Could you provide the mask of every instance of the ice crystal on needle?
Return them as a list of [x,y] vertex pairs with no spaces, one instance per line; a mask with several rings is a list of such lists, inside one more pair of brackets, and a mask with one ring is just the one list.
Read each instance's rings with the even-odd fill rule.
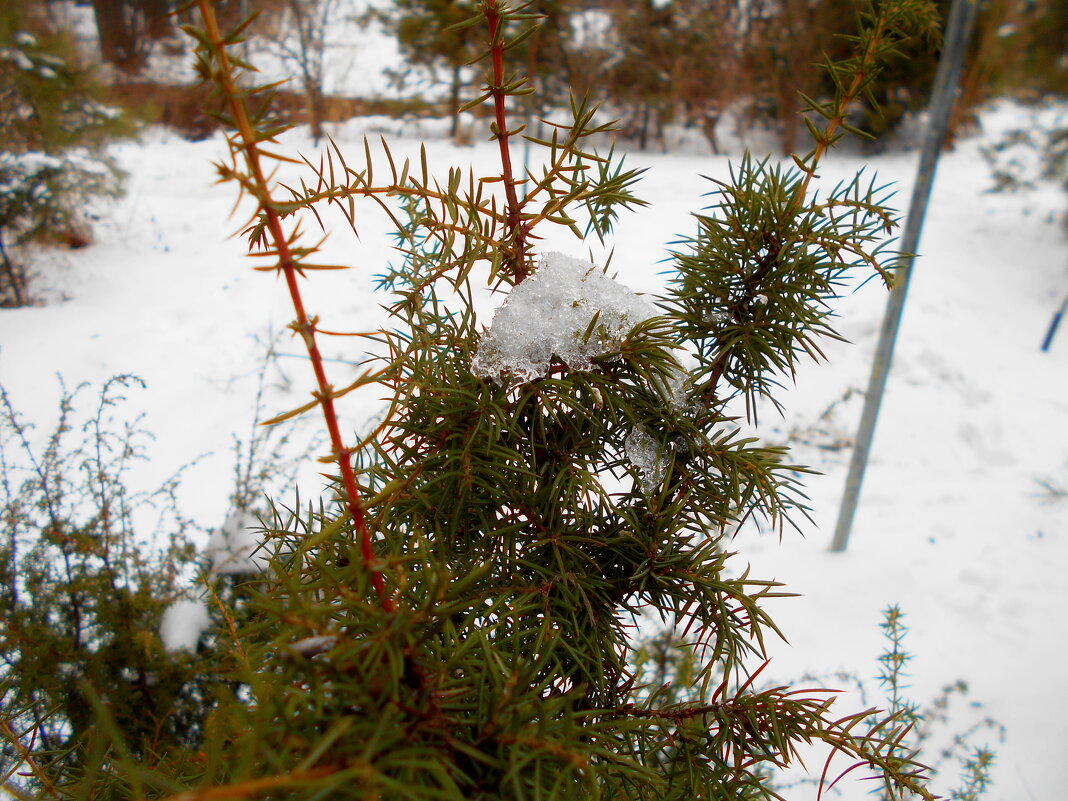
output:
[[[503,376],[521,382],[545,375],[554,356],[573,370],[589,370],[592,366],[592,359],[618,350],[624,337],[634,326],[656,315],[655,308],[624,285],[607,276],[593,264],[556,252],[545,254],[536,273],[513,289],[505,304],[495,313],[491,326],[482,337],[472,367],[474,373],[484,378],[499,379]],[[595,314],[598,320],[590,332]]]
[[642,491],[647,494],[655,492],[666,475],[668,463],[663,454],[663,450],[648,432],[640,428],[634,428],[624,441],[626,458],[639,470],[639,480]]

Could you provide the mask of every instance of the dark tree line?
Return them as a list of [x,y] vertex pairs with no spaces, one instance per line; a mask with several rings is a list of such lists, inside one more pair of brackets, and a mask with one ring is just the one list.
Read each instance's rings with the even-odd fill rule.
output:
[[[850,45],[844,36],[868,4],[865,0],[673,0],[669,2],[606,0],[545,0],[530,9],[544,16],[540,30],[523,44],[528,71],[538,83],[544,100],[563,106],[569,94],[589,95],[621,118],[625,132],[645,147],[669,122],[702,128],[716,149],[715,127],[727,106],[741,108],[747,122],[762,121],[779,131],[784,151],[790,151],[803,131],[799,93],[818,99],[833,96],[835,89],[825,73],[810,68],[825,57],[840,58]],[[1068,5],[1060,0],[992,0],[984,5],[979,28],[971,48],[959,118],[981,101],[1000,93],[1066,93],[1068,85]],[[436,68],[451,85],[449,106],[457,109],[468,94],[476,97],[481,75],[463,70],[481,43],[477,30],[448,28],[477,4],[474,0],[399,0],[377,14],[393,29],[409,62]],[[876,134],[885,134],[926,103],[937,62],[940,34],[937,29],[904,47],[903,56],[857,102],[852,122]],[[597,36],[584,35],[583,28],[595,17]],[[938,0],[944,19],[950,0]]]
[[[621,118],[625,131],[645,147],[669,122],[702,128],[716,149],[715,128],[726,106],[741,107],[747,122],[762,121],[778,130],[784,151],[791,150],[802,127],[799,92],[817,99],[835,92],[825,75],[809,68],[827,55],[836,59],[848,45],[841,35],[850,29],[867,0],[673,0],[669,2],[604,0],[541,0],[528,9],[543,18],[537,32],[519,45],[519,59],[537,86],[541,105],[566,106],[568,94],[589,95]],[[993,95],[1006,92],[1068,93],[1068,5],[1061,0],[990,0],[985,3],[967,67],[960,114]],[[482,30],[454,26],[475,11],[479,0],[399,0],[378,6],[365,19],[382,21],[397,36],[406,63],[428,67],[449,87],[447,104],[450,114],[477,95],[484,76],[466,65],[485,43]],[[154,43],[174,35],[177,0],[93,0],[102,59],[132,73],[143,66]],[[856,105],[854,123],[879,135],[888,131],[926,102],[937,59],[938,34],[908,46],[905,54]],[[318,19],[332,0],[217,0],[216,11],[229,24],[256,10],[265,12],[260,34],[277,36],[286,26],[298,28],[301,56],[293,69],[308,96],[309,120],[320,134],[323,114],[322,77],[307,68],[324,45],[299,22]],[[593,14],[606,23],[600,37],[581,38],[576,31]],[[938,0],[944,14],[950,0]]]

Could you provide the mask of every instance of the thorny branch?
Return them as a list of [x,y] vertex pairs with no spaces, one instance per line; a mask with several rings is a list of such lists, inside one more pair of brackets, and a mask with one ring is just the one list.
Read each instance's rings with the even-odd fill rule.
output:
[[296,317],[291,327],[304,341],[318,385],[314,396],[322,408],[334,456],[338,465],[353,529],[359,539],[364,566],[369,570],[372,583],[384,610],[393,611],[394,603],[388,596],[382,573],[373,567],[376,558],[363,504],[360,498],[352,465],[352,450],[344,445],[334,403],[337,393],[327,379],[323,359],[316,340],[317,318],[308,316],[305,310],[298,281],[299,264],[282,226],[281,217],[271,197],[261,160],[260,142],[262,138],[254,130],[240,92],[234,81],[224,41],[210,0],[197,0],[197,5],[204,23],[208,41],[218,65],[217,81],[226,96],[237,132],[237,140],[231,140],[231,149],[243,152],[250,176],[248,187],[258,201],[278,257],[278,268],[284,276]]
[[505,44],[500,25],[499,0],[487,0],[485,14],[489,29],[492,77],[489,89],[493,99],[495,116],[493,131],[501,152],[502,176],[507,204],[506,221],[506,235],[511,245],[504,255],[506,270],[518,285],[530,272],[525,260],[525,249],[527,229],[522,223],[522,208],[516,192],[516,181],[512,168],[509,139],[513,132],[509,131],[506,112],[507,87],[504,82],[504,56]]

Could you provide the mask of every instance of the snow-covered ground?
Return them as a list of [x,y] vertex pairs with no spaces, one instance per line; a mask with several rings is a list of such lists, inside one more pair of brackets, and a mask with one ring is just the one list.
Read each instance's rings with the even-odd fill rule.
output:
[[[987,716],[1005,725],[1005,739],[984,728],[976,741],[998,752],[991,800],[1057,801],[1068,786],[1068,689],[1061,660],[1067,655],[1068,500],[1044,500],[1039,478],[1068,487],[1068,329],[1045,354],[1038,349],[1051,317],[1068,290],[1063,191],[1048,185],[1017,195],[988,194],[992,182],[976,138],[962,142],[941,164],[852,540],[844,555],[827,551],[886,294],[873,280],[841,303],[841,330],[854,344],[828,346],[829,364],[804,369],[786,398],[787,418],[764,414],[760,433],[771,442],[793,442],[796,459],[824,473],[809,480],[813,522],[782,538],[743,531],[734,544],[757,575],[781,580],[802,597],[776,602],[772,610],[791,643],[775,647],[769,674],[782,681],[846,671],[870,680],[878,671],[880,609],[897,602],[908,615],[913,700],[922,703],[959,678],[971,688],[948,728],[954,733]],[[0,311],[0,380],[21,410],[46,429],[54,417],[62,377],[68,387],[130,372],[145,379],[148,389],[131,400],[130,415],[141,411],[157,442],[138,479],[150,487],[188,463],[181,492],[184,510],[209,530],[224,523],[232,484],[234,435],[247,438],[264,344],[291,319],[284,287],[270,274],[251,271],[242,242],[228,237],[242,223],[231,189],[216,187],[212,162],[225,154],[220,136],[193,144],[153,128],[138,141],[114,146],[113,153],[129,175],[126,197],[100,208],[93,246],[80,251],[42,253],[36,291],[43,305]],[[693,227],[687,215],[701,208],[711,185],[699,175],[726,176],[727,157],[633,152],[627,164],[650,168],[637,191],[651,206],[626,216],[605,249],[576,241],[567,232],[549,237],[543,248],[602,261],[614,248],[613,269],[636,292],[655,292],[663,285],[667,244]],[[348,271],[317,273],[307,284],[307,306],[330,328],[370,329],[381,316],[372,281],[393,255],[385,221],[368,209],[357,240],[339,225],[323,260],[351,264]],[[363,134],[385,135],[398,155],[416,154],[420,137],[427,137],[428,160],[438,171],[471,165],[485,175],[497,169],[493,144],[458,149],[446,140],[441,123],[363,119],[339,126],[332,132],[341,150],[360,154]],[[269,414],[304,401],[312,382],[298,342],[286,337],[270,376]],[[917,154],[897,150],[867,164],[908,199]],[[332,381],[343,385],[360,370],[360,349],[344,339],[328,343]],[[822,171],[828,185],[866,165],[856,156],[838,155]],[[1003,105],[985,115],[986,136],[1014,124],[1020,109]],[[367,397],[344,407],[348,427],[359,429],[373,412]],[[285,151],[319,157],[303,131],[284,138]],[[301,481],[317,489],[314,464]],[[870,703],[880,703],[875,681],[868,681]]]

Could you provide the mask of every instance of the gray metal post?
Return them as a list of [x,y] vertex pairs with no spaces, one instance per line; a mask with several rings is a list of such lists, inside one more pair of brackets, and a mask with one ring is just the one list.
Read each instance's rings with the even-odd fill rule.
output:
[[[916,254],[939,156],[947,134],[949,120],[954,104],[963,66],[965,53],[979,11],[979,0],[953,0],[928,110],[928,119],[917,176],[901,246],[902,253]],[[887,379],[906,297],[914,259],[913,255],[906,255],[895,274],[895,284],[890,294],[879,337],[871,376],[831,549],[836,552],[845,550],[853,522],[879,410]]]

